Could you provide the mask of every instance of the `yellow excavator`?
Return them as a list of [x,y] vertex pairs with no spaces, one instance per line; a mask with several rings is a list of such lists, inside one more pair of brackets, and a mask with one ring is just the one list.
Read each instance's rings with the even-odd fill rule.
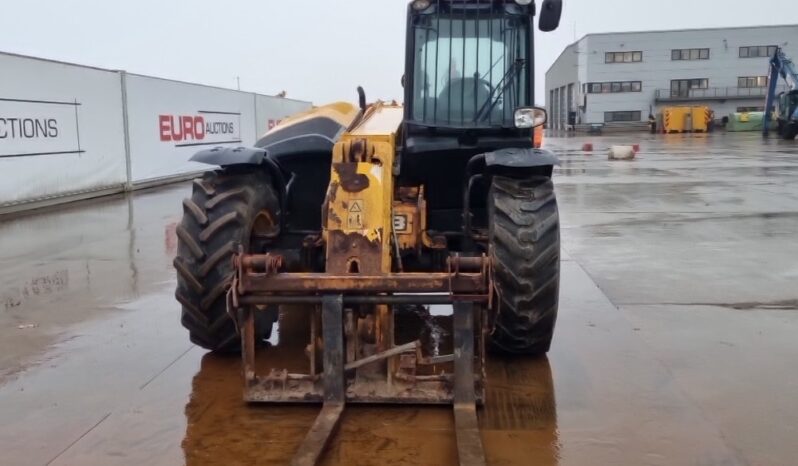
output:
[[[533,0],[413,0],[408,6],[403,105],[380,101],[369,103],[359,87],[359,105],[337,102],[286,119],[251,147],[221,147],[199,152],[191,160],[221,167],[194,181],[192,196],[183,202],[184,217],[177,229],[179,249],[174,263],[178,280],[176,297],[182,306],[182,321],[195,344],[214,351],[241,351],[246,402],[323,403],[321,412],[293,460],[294,465],[318,463],[347,403],[412,403],[453,405],[460,464],[486,463],[475,413],[484,396],[486,350],[509,355],[535,355],[549,351],[558,310],[560,245],[558,209],[551,177],[558,158],[533,142],[546,119],[546,111],[534,106],[534,32],[536,15],[543,32],[558,28],[563,1],[544,0],[539,9]],[[263,350],[279,313],[295,312],[308,307],[306,371],[259,367],[255,353]],[[422,336],[408,335],[402,314],[419,312],[432,305],[452,306],[451,342],[447,351],[430,351]]]

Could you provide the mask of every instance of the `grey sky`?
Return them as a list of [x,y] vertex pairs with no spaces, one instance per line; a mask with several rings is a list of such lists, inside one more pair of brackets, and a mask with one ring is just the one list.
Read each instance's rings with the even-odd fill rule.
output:
[[[111,0],[4,0],[0,14],[0,50],[207,84],[235,88],[235,76],[240,76],[242,89],[269,94],[287,90],[287,96],[322,103],[334,100],[355,100],[355,86],[364,85],[370,98],[401,99],[400,79],[403,69],[406,0],[224,0],[136,0],[123,2]],[[574,25],[578,36],[593,32],[733,26],[798,23],[798,11],[795,0],[566,0],[561,29],[552,33],[537,33],[537,98],[543,102],[543,74],[566,45],[574,41]]]

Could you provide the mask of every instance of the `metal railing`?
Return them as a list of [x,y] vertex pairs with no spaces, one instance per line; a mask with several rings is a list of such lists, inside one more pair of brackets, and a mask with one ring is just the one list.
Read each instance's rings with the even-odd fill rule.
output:
[[[738,99],[763,98],[767,95],[768,87],[762,87],[742,88],[738,87],[714,87],[703,89],[676,90],[668,89],[657,89],[655,92],[655,101],[681,101],[704,100],[725,100]],[[778,92],[786,91],[786,87],[782,85],[778,87]]]

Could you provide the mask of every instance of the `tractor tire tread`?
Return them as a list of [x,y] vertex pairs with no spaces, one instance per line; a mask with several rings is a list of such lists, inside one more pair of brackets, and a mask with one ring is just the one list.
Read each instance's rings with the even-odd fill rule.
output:
[[202,294],[205,292],[205,288],[202,283],[198,280],[180,257],[176,257],[173,262],[173,265],[179,277],[193,289],[195,293]]
[[228,191],[213,197],[205,203],[205,208],[209,210],[214,208],[218,205],[222,203],[226,202],[234,198],[241,198],[244,202],[248,201],[251,194],[249,190],[243,187]]
[[207,276],[219,262],[227,258],[231,257],[235,250],[235,242],[229,240],[225,245],[221,247],[203,262],[198,271],[199,276],[203,278]]
[[214,235],[215,235],[231,223],[240,223],[240,213],[235,210],[224,215],[211,223],[208,227],[201,231],[199,238],[201,242],[206,243],[210,241]]
[[[174,261],[177,279],[176,299],[182,307],[181,324],[188,329],[190,339],[193,343],[210,350],[227,352],[240,350],[235,322],[228,314],[225,297],[232,281],[233,271],[232,258],[240,245],[248,252],[252,225],[259,212],[267,212],[270,218],[279,219],[280,213],[277,194],[267,173],[257,168],[243,170],[238,169],[222,169],[207,173],[192,182],[192,196],[183,202],[184,212],[183,219],[176,229],[178,244],[177,256]],[[263,328],[270,332],[271,326],[266,324]]]
[[187,248],[191,253],[195,259],[199,260],[203,259],[205,254],[200,245],[191,235],[188,231],[185,226],[179,224],[176,228],[176,235],[179,241],[186,245]]
[[206,225],[208,221],[208,217],[200,206],[195,202],[191,199],[187,198],[183,200],[184,212],[189,213],[192,215],[197,223],[202,226]]
[[499,352],[510,354],[540,354],[549,351],[557,316],[559,292],[559,266],[560,250],[559,217],[553,183],[548,177],[535,177],[527,179],[514,179],[496,176],[492,184],[489,203],[490,217],[490,251],[499,306],[490,338],[491,348]]

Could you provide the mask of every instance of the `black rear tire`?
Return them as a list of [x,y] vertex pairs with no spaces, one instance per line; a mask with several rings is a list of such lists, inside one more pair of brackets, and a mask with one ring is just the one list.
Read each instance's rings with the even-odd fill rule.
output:
[[513,354],[545,354],[550,348],[558,311],[560,254],[559,216],[553,183],[548,177],[536,177],[520,180],[496,176],[493,180],[489,195],[490,232],[489,236],[490,248],[499,307],[490,341],[491,348],[499,352]]
[[[177,274],[176,298],[182,305],[181,323],[189,331],[191,341],[204,348],[219,351],[238,351],[240,347],[235,326],[226,309],[226,294],[233,276],[232,257],[240,245],[245,252],[260,252],[279,235],[279,202],[267,174],[259,170],[224,169],[208,173],[193,182],[192,197],[183,201],[184,216],[177,228],[178,249],[174,264]],[[272,313],[257,313],[258,338],[268,339],[276,314]]]

